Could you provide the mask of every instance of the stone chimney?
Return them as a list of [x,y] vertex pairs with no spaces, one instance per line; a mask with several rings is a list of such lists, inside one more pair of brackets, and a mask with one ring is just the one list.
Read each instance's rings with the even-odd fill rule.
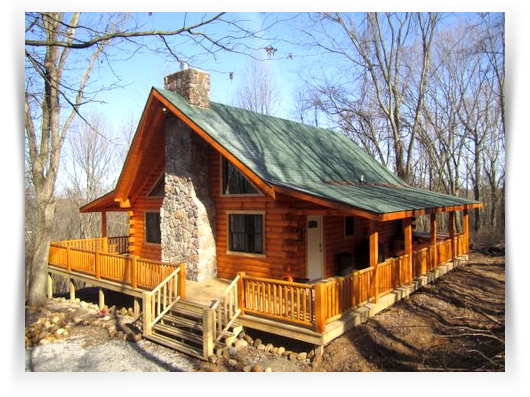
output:
[[[183,122],[173,115],[167,114],[165,123],[165,194],[161,209],[162,260],[174,263],[184,262],[186,266],[186,278],[195,281],[205,281],[215,277],[217,273],[215,232],[216,228],[215,215],[215,203],[210,196],[209,187],[209,145]],[[209,74],[195,69],[185,69],[164,78],[165,88],[180,94],[193,106],[209,107]]]
[[180,71],[165,77],[164,80],[164,85],[165,89],[178,93],[192,105],[204,108],[210,108],[210,76],[207,72],[192,68],[188,68],[186,63],[182,63]]

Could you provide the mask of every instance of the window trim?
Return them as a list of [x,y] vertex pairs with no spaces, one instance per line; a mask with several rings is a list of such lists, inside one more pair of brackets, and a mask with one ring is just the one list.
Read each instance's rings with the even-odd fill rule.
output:
[[[250,180],[232,163],[222,155],[220,155],[219,165],[220,179],[220,197],[259,197],[264,195],[258,187]],[[224,165],[224,161],[226,161],[232,165],[246,180],[256,191],[256,193],[230,194],[226,194],[224,191],[225,180]]]
[[148,234],[147,233],[147,218],[148,214],[158,214],[161,223],[161,217],[160,210],[146,210],[144,213],[144,244],[149,245],[157,246],[161,246],[162,234],[160,229],[160,242],[155,242],[147,241]]
[[[227,224],[226,228],[227,238],[226,254],[233,256],[240,256],[256,258],[267,258],[266,252],[267,252],[265,231],[266,211],[260,210],[227,210],[226,213],[226,220]],[[230,215],[262,215],[262,239],[263,253],[254,253],[235,251],[230,251]]]
[[[355,229],[355,225],[356,221],[354,216],[347,215],[349,216],[343,216],[343,237],[346,238],[352,238],[356,236]],[[346,234],[346,219],[348,218],[352,218],[353,220],[353,230],[352,234]]]

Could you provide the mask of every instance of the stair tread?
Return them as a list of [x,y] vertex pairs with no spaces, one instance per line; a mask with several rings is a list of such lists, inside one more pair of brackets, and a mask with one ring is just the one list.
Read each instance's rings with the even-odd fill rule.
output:
[[200,323],[191,319],[185,317],[177,316],[171,314],[167,314],[162,317],[163,322],[164,321],[174,323],[178,326],[181,326],[190,328],[197,331],[202,331],[203,330],[202,323]]
[[197,319],[202,321],[203,311],[204,308],[192,308],[188,306],[180,305],[177,303],[171,308],[169,312],[171,313],[175,313],[193,318]]
[[166,333],[174,336],[182,338],[188,341],[194,342],[202,345],[203,341],[202,335],[197,335],[185,330],[179,328],[173,327],[169,325],[157,323],[153,326],[153,330]]
[[189,301],[183,300],[179,300],[175,305],[175,306],[186,309],[190,311],[199,312],[197,313],[202,313],[204,309],[208,307],[208,306],[201,304]]
[[165,346],[181,352],[204,360],[203,353],[202,355],[202,350],[197,349],[183,343],[175,340],[163,335],[157,334],[153,334],[145,337],[146,339],[150,340]]

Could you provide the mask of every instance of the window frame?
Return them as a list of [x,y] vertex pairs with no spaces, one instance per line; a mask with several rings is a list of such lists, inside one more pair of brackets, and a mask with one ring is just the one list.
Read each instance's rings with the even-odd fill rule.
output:
[[[344,238],[350,238],[355,237],[355,222],[356,224],[355,217],[353,216],[344,216],[343,219],[343,234]],[[351,234],[347,234],[347,230],[346,223],[348,218],[351,218],[353,223],[352,227],[352,231]]]
[[[219,159],[220,169],[220,197],[255,197],[264,196],[263,194],[252,181],[251,181],[232,163],[228,159],[222,155],[220,155],[220,161]],[[225,193],[225,162],[234,167],[237,172],[255,189],[256,193],[236,193],[238,194],[230,193]]]
[[[161,218],[160,210],[156,211],[157,210],[146,210],[144,214],[144,244],[153,245],[161,245],[161,230],[160,226]],[[158,227],[160,239],[160,242],[158,242],[148,241],[148,215],[150,214],[154,214],[158,215]]]
[[[229,255],[250,257],[259,258],[266,258],[266,243],[265,230],[266,212],[258,210],[232,210],[226,212],[226,216],[227,224],[226,228],[227,236],[227,241],[226,254]],[[257,253],[242,251],[235,251],[231,250],[231,232],[230,228],[231,224],[230,219],[231,215],[243,215],[254,216],[258,215],[262,217],[261,225],[262,249],[262,253]]]

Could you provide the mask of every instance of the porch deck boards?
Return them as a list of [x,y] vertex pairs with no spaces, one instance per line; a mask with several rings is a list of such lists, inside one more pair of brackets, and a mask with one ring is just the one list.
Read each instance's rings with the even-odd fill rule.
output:
[[183,300],[207,306],[212,306],[221,296],[226,289],[230,284],[232,280],[217,278],[211,279],[211,280],[199,282],[188,280],[186,280],[185,287],[185,297]]

